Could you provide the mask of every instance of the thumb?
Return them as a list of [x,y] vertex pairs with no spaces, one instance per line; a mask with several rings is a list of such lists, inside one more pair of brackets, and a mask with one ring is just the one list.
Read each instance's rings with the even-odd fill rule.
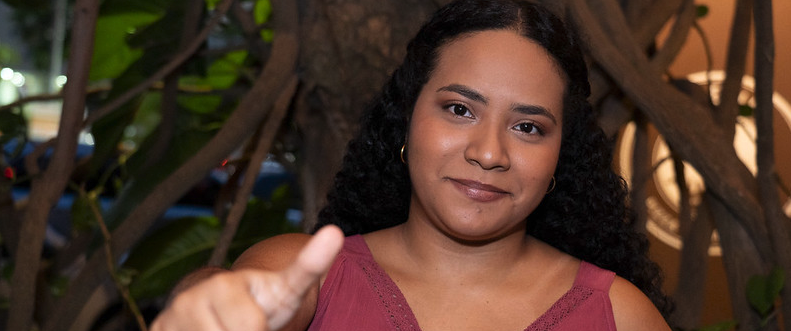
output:
[[264,311],[267,317],[268,330],[277,330],[286,324],[292,317],[301,304],[303,296],[310,287],[314,285],[330,267],[343,244],[344,236],[341,230],[336,226],[325,226],[315,234],[300,252],[295,262],[279,274],[282,286],[279,290],[271,288],[275,292],[263,291],[258,291],[253,286],[252,293],[259,305]]
[[336,256],[342,248],[344,236],[341,230],[337,226],[331,225],[321,228],[301,251],[298,256],[296,261],[284,271],[288,285],[293,289],[303,292],[309,287],[330,268]]

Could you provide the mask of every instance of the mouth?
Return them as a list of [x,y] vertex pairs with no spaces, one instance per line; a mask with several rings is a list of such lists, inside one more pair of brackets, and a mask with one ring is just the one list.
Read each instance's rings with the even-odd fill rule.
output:
[[498,187],[486,184],[472,180],[449,178],[450,182],[462,193],[472,200],[480,202],[491,202],[509,196],[510,193]]

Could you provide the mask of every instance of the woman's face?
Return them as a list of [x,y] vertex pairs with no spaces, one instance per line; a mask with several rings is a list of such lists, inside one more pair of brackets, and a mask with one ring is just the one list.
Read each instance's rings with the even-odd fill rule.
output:
[[565,83],[551,56],[539,45],[512,31],[493,30],[475,33],[453,41],[441,48],[435,70],[419,94],[411,119],[406,154],[413,188],[410,210],[410,221],[427,221],[449,236],[466,241],[482,241],[524,231],[526,218],[540,202],[551,183],[561,144],[563,94]]

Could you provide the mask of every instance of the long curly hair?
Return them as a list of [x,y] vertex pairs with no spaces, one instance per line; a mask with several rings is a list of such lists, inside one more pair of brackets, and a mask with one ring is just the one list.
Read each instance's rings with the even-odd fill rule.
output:
[[662,291],[660,270],[647,256],[648,243],[646,238],[634,228],[634,218],[627,204],[627,190],[624,180],[614,172],[611,166],[611,144],[596,123],[596,117],[587,99],[590,93],[587,68],[576,36],[559,18],[537,4],[515,0],[460,0],[451,3],[438,10],[408,45],[405,60],[394,72],[380,94],[363,114],[358,135],[349,142],[342,166],[327,197],[327,204],[320,212],[314,231],[327,224],[337,224],[347,235],[367,233],[397,225],[407,221],[411,190],[411,184],[407,166],[400,160],[400,150],[406,139],[410,116],[421,89],[434,70],[442,46],[471,33],[487,30],[512,30],[537,43],[549,52],[565,75],[567,85],[564,93],[562,141],[558,163],[555,173],[555,188],[528,217],[528,234],[578,258],[615,272],[641,289],[667,317],[671,309],[669,301]]

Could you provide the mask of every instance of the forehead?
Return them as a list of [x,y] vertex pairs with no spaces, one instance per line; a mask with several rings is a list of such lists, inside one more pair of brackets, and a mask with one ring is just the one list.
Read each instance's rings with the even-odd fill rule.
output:
[[510,30],[488,30],[463,36],[448,43],[439,50],[436,66],[430,77],[427,85],[458,84],[468,85],[485,93],[508,98],[515,102],[539,102],[544,104],[547,108],[557,110],[558,115],[562,108],[562,100],[565,87],[565,78],[555,61],[545,49],[535,42]]

